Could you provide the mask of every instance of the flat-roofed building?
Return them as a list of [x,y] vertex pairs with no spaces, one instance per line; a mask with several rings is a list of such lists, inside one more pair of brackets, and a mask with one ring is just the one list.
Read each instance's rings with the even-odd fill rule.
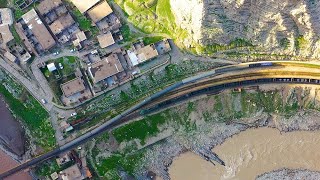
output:
[[64,180],[80,180],[84,179],[84,177],[81,172],[80,169],[77,164],[74,165],[64,170],[59,174],[61,174],[61,178]]
[[105,1],[103,1],[97,5],[92,8],[92,9],[87,12],[87,13],[94,23],[96,23],[100,21],[107,16],[113,12],[113,11],[107,2],[107,1],[103,0]]
[[79,49],[82,48],[82,42],[86,40],[87,38],[84,32],[82,31],[78,31],[80,32],[76,33],[76,39],[73,41],[73,45]]
[[110,31],[105,34],[102,34],[97,36],[98,41],[101,48],[105,48],[114,44],[115,42],[113,37]]
[[56,35],[59,34],[66,29],[73,25],[75,22],[71,15],[68,13],[69,14],[60,17],[49,26],[49,27],[53,33],[54,34]]
[[95,84],[107,78],[117,74],[120,72],[122,72],[124,70],[121,63],[120,64],[119,58],[117,54],[111,54],[111,55],[103,59],[102,60],[92,64],[88,69],[89,71],[89,73]]
[[[38,42],[40,45],[42,50],[47,50],[54,46],[56,43],[52,36],[45,26],[42,21],[39,17],[34,9],[33,9],[26,13],[27,14],[22,15],[22,19],[27,26],[28,28],[22,30],[25,31],[29,30],[33,33],[27,36],[29,41],[30,40],[34,42],[30,43],[34,45],[32,46],[37,46]],[[35,37],[37,41],[35,43],[35,40],[32,40],[32,37]]]
[[14,21],[13,15],[11,9],[7,8],[0,8],[0,26],[7,25],[12,25],[13,23],[13,19]]
[[0,30],[1,40],[2,44],[1,42],[3,48],[6,48],[7,47],[7,43],[13,40],[14,38],[10,30],[9,25],[2,25],[4,26],[0,26]]
[[61,4],[62,6],[62,1],[60,0],[45,0],[41,1],[39,5],[37,7],[38,10],[41,15],[44,15],[48,13],[52,10],[60,6]]
[[5,57],[12,62],[15,62],[17,59],[17,57],[13,55],[13,54],[8,51],[7,50],[4,54],[4,58]]
[[150,44],[152,45],[148,45],[141,48],[137,49],[137,55],[140,63],[156,57],[159,55],[157,50],[156,49],[154,44]]
[[98,3],[101,0],[71,0],[71,1],[78,9],[82,14],[84,13]]
[[61,84],[61,89],[63,93],[66,97],[69,97],[75,94],[85,90],[86,89],[84,83],[82,79],[78,77],[63,84]]

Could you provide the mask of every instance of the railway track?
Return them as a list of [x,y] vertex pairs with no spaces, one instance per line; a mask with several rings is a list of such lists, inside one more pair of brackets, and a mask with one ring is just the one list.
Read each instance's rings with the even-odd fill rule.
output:
[[[142,113],[151,113],[156,111],[186,100],[190,98],[205,94],[214,94],[226,89],[242,86],[248,86],[257,84],[272,83],[285,83],[308,84],[316,84],[320,85],[320,73],[300,72],[292,72],[289,75],[288,72],[275,74],[276,73],[252,73],[237,75],[233,75],[221,78],[211,78],[207,80],[203,80],[204,77],[217,76],[227,72],[242,70],[250,68],[250,65],[242,65],[238,67],[232,67],[220,68],[215,71],[209,72],[206,74],[186,79],[168,87],[152,95],[136,105],[130,108],[93,130],[77,138],[70,142],[47,153],[39,156],[1,174],[0,175],[0,180],[17,172],[37,164],[78,146],[97,136],[103,132],[135,117]],[[261,65],[255,65],[254,68],[262,66]],[[254,63],[257,64],[263,64],[261,63]],[[270,77],[264,77],[266,76],[272,76]],[[196,82],[200,80],[197,84]]]

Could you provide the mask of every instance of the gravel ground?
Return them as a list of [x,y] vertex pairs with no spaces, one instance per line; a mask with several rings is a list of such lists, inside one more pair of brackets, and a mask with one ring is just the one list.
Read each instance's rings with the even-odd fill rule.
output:
[[315,180],[320,179],[320,172],[316,172],[307,170],[291,169],[279,169],[281,170],[277,170],[265,173],[257,177],[256,180]]

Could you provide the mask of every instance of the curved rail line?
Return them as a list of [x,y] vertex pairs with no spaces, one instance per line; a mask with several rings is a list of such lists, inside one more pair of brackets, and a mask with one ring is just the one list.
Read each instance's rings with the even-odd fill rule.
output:
[[[111,127],[123,118],[124,118],[131,113],[139,109],[167,93],[185,85],[195,82],[204,78],[212,76],[223,73],[251,68],[261,67],[263,63],[253,63],[249,64],[242,64],[229,66],[220,68],[192,77],[185,79],[174,84],[152,95],[141,102],[123,112],[95,129],[79,137],[68,143],[49,152],[17,166],[5,172],[0,175],[0,180],[22,170],[35,165],[41,162],[51,158],[61,153],[72,149],[84,143],[100,134]],[[229,83],[223,85],[219,85],[215,88],[229,88],[241,82],[235,82],[235,84]],[[251,80],[242,82],[242,85],[248,85],[251,83],[257,83],[254,81]],[[201,94],[200,91],[194,93]],[[311,83],[311,79],[307,80]],[[299,81],[295,82],[299,84]],[[269,64],[268,66],[273,66]],[[319,84],[318,82],[314,84]],[[276,83],[277,81],[273,81]]]

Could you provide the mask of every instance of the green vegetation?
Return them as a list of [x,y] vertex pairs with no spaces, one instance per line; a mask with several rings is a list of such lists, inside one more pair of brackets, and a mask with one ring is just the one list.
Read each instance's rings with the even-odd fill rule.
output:
[[280,41],[280,46],[285,49],[289,48],[290,44],[290,42],[288,38],[282,38]]
[[22,41],[20,37],[16,31],[15,26],[12,25],[10,28],[11,31],[14,38],[17,43],[22,43]]
[[308,43],[307,40],[302,36],[304,35],[298,35],[300,36],[296,37],[295,42],[295,46],[296,50],[301,50],[305,49]]
[[8,0],[0,0],[0,8],[6,8],[8,3]]
[[156,36],[154,37],[144,37],[143,39],[143,43],[146,45],[152,44],[160,41],[164,38],[160,36]]
[[55,140],[54,131],[49,121],[49,115],[36,99],[33,98],[27,91],[22,88],[23,90],[21,94],[19,92],[16,96],[8,91],[8,87],[11,87],[14,80],[8,77],[8,78],[4,80],[0,86],[0,92],[4,97],[10,108],[15,116],[20,119],[30,132],[34,141],[42,150],[46,152],[54,148],[56,144]]
[[128,16],[128,20],[143,32],[148,34],[151,33],[158,33],[169,36],[174,39],[184,39],[188,35],[186,31],[175,25],[175,19],[173,14],[171,11],[170,0],[145,0],[147,1],[139,0],[135,1],[127,0],[114,0],[123,10]]
[[36,169],[35,173],[39,176],[43,177],[47,177],[48,178],[52,173],[56,172],[58,173],[63,170],[73,165],[75,163],[72,161],[70,161],[65,164],[64,164],[60,167],[57,163],[55,158],[48,160],[40,164],[36,167]]
[[156,115],[148,116],[146,117],[142,120],[134,122],[124,126],[118,128],[113,131],[113,134],[117,141],[120,143],[124,141],[131,141],[129,140],[137,139],[141,140],[141,144],[144,145],[147,137],[156,135],[159,131],[158,126],[164,123],[165,122],[165,118],[162,114],[158,114]]
[[203,54],[211,55],[219,51],[224,51],[233,49],[242,47],[246,47],[253,48],[254,46],[248,41],[244,39],[238,38],[234,39],[236,40],[231,41],[228,45],[212,44],[207,46],[203,46],[197,45],[193,50],[198,53]]
[[76,20],[79,24],[80,29],[84,31],[89,31],[91,28],[91,21],[84,16],[77,8],[74,8],[72,12],[75,15],[76,19]]
[[123,40],[127,42],[128,42],[132,41],[135,37],[131,32],[129,26],[127,25],[123,25],[120,29],[121,33],[123,37]]
[[136,167],[137,167],[143,156],[143,152],[138,152],[133,155],[126,155],[118,153],[119,154],[114,154],[111,156],[107,158],[101,160],[97,166],[98,175],[106,177],[108,179],[120,179],[119,170],[123,169],[124,170],[128,173],[132,175],[133,174]]

